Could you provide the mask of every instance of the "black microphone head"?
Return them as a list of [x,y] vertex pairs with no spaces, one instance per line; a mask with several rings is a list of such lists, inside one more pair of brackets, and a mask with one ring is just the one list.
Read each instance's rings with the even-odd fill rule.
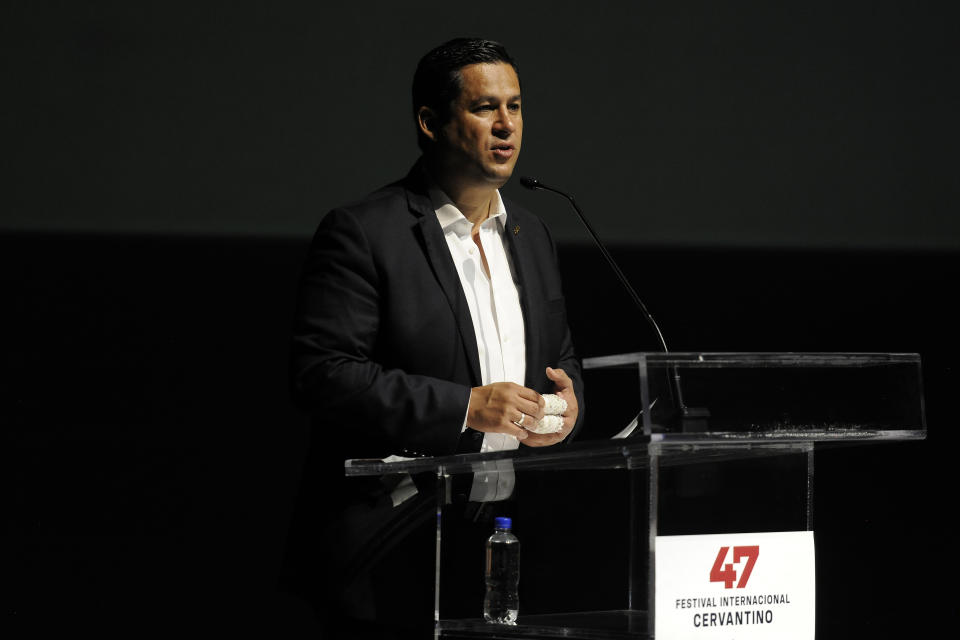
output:
[[529,176],[521,176],[520,181],[523,186],[529,189],[534,190],[540,188],[540,185],[537,179]]

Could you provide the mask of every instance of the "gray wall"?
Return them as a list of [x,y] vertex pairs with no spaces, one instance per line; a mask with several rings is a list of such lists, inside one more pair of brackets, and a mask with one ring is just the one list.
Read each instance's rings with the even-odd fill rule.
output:
[[[8,92],[4,109],[5,182],[0,229],[307,237],[324,211],[403,174],[416,155],[408,102],[409,78],[421,53],[454,35],[480,35],[503,41],[522,64],[526,135],[519,171],[572,191],[610,243],[675,246],[960,249],[960,222],[954,212],[957,190],[958,47],[947,35],[957,12],[934,3],[902,2],[825,3],[815,8],[807,2],[527,2],[498,5],[431,1],[417,3],[375,2],[324,3],[195,3],[174,8],[170,3],[17,3],[2,30]],[[506,190],[548,218],[562,243],[583,242],[583,231],[561,202],[510,183]]]

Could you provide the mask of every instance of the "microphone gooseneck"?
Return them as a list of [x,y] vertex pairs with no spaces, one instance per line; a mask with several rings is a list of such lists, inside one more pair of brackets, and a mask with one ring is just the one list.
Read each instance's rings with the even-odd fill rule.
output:
[[[568,200],[577,214],[579,219],[586,229],[603,256],[645,318],[654,330],[662,346],[664,353],[670,353],[663,335],[655,320],[609,252],[577,204],[573,195],[541,183],[538,179],[528,176],[522,176],[519,181],[526,189],[547,191],[561,196]],[[688,410],[684,403],[681,390],[680,379],[677,369],[674,365],[672,369],[673,392],[681,415],[685,415]]]
[[573,195],[543,184],[533,177],[524,176],[519,180],[523,186],[532,190],[543,190],[557,194],[567,199],[573,207],[582,223],[585,227],[601,253],[632,299],[656,333],[665,353],[670,353],[665,340],[659,327],[651,314],[623,273],[577,204]]

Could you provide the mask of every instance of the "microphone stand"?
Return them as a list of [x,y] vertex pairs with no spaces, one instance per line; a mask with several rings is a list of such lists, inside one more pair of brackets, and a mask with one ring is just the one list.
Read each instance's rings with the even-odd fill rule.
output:
[[[568,200],[604,258],[645,318],[655,331],[665,354],[670,353],[663,335],[652,315],[625,276],[577,204],[573,195],[546,185],[532,177],[524,176],[519,180],[523,186],[531,190],[544,190],[561,196]],[[682,432],[705,431],[706,427],[704,419],[710,415],[706,409],[688,408],[683,399],[679,373],[676,365],[670,365],[671,390],[678,411]]]

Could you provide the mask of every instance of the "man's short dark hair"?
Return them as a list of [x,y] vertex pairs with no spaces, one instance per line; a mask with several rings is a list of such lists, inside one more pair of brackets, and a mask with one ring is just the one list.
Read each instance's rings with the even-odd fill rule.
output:
[[[503,45],[495,41],[473,38],[456,38],[438,46],[422,57],[414,75],[412,90],[413,114],[416,123],[420,107],[427,106],[437,114],[440,119],[439,125],[445,124],[450,118],[452,104],[459,96],[462,86],[461,70],[468,65],[483,63],[505,63],[511,65],[519,78],[519,68],[517,63],[509,54]],[[418,146],[425,152],[430,148],[431,141],[418,129]]]

